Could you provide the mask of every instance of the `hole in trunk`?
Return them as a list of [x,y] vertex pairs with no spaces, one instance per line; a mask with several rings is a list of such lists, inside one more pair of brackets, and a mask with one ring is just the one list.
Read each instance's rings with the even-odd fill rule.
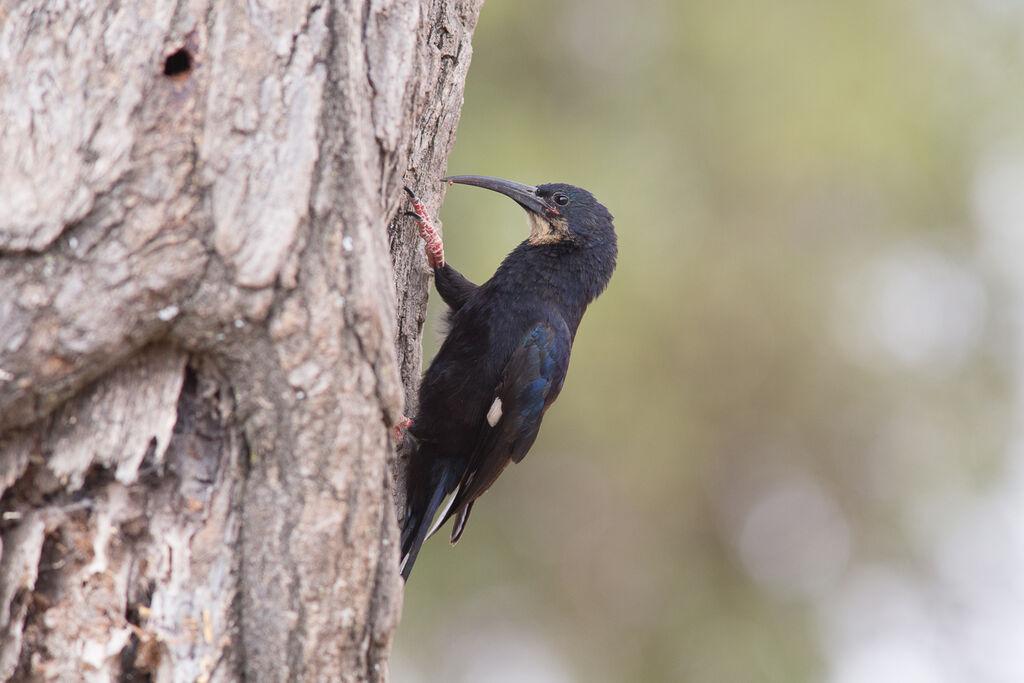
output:
[[192,56],[185,48],[181,48],[166,57],[163,73],[166,77],[185,76],[192,70]]

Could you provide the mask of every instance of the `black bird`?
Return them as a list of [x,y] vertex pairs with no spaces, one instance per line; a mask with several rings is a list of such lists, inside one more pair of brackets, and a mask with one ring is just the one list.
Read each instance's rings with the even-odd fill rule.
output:
[[[419,410],[408,431],[415,437],[407,477],[407,506],[402,529],[402,576],[407,579],[424,539],[451,517],[455,518],[450,540],[454,544],[461,536],[475,500],[491,486],[509,462],[520,462],[536,439],[544,413],[560,393],[568,366],[572,344],[586,307],[606,288],[616,264],[617,240],[610,212],[587,191],[567,184],[546,184],[535,187],[484,176],[455,176],[444,180],[493,190],[512,198],[527,211],[531,235],[506,257],[491,279],[478,287],[444,261],[441,240],[416,195],[409,190],[434,272],[436,289],[449,307],[449,332],[419,387]],[[431,523],[446,495],[454,494],[432,530]]]

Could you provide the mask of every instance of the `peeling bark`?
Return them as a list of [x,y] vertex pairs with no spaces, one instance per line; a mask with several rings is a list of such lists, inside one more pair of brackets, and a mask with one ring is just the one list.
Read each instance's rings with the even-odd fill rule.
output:
[[401,216],[402,184],[410,184],[435,211],[458,117],[480,0],[273,3],[188,0],[178,3],[103,2],[91,7],[0,1],[0,268],[0,678],[14,680],[382,680],[401,601],[392,482],[396,467],[389,432],[417,387],[428,272],[413,222]]

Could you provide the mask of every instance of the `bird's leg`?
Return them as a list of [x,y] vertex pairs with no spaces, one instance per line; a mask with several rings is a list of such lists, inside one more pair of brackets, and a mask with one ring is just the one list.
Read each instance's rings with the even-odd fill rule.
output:
[[402,415],[396,424],[392,427],[396,445],[403,443],[405,436],[405,432],[413,425],[413,420],[403,415]]
[[404,190],[409,194],[414,210],[411,214],[416,217],[420,235],[425,242],[428,263],[433,268],[439,268],[444,266],[444,260],[443,245],[441,237],[434,225],[425,207],[413,190],[405,185]]

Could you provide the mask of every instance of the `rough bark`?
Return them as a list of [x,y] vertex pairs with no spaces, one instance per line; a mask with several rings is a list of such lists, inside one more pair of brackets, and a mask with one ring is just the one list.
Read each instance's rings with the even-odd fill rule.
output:
[[205,0],[77,3],[0,0],[0,556],[0,680],[381,680],[401,601],[391,483],[394,453],[388,434],[417,382],[428,271],[412,221],[401,216],[402,183],[413,185],[434,210],[458,115],[480,0],[299,2]]

